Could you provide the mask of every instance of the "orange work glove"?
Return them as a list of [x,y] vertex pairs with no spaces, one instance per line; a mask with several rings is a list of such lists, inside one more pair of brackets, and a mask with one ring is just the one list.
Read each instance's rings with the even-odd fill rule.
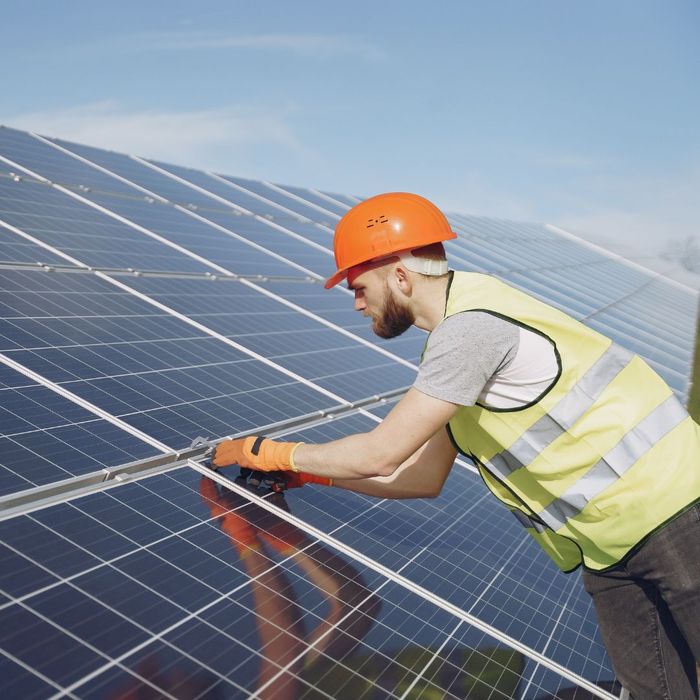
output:
[[216,468],[235,464],[258,471],[287,471],[300,472],[293,460],[293,454],[296,448],[303,443],[279,442],[259,436],[249,436],[245,438],[221,441],[212,452],[211,465]]

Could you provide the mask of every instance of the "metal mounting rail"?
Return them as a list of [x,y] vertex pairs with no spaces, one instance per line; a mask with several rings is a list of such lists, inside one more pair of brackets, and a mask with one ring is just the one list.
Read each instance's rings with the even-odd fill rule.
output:
[[246,280],[254,282],[293,282],[318,283],[317,279],[308,275],[243,274],[233,273],[226,274],[209,272],[187,272],[164,270],[153,270],[129,268],[114,268],[110,267],[69,265],[62,263],[49,263],[38,261],[33,263],[11,262],[0,262],[0,269],[27,271],[81,273],[101,272],[112,276],[159,277],[193,279],[213,281],[233,281]]
[[[198,460],[206,457],[209,447],[198,447],[158,454],[154,456],[36,487],[0,497],[0,520],[6,519],[120,485],[124,483],[172,470],[185,465],[188,460]],[[341,404],[302,415],[211,440],[215,442],[230,438],[238,438],[253,434],[262,434],[275,437],[334,421],[362,410],[394,401],[401,397],[410,387],[403,387],[346,404]]]

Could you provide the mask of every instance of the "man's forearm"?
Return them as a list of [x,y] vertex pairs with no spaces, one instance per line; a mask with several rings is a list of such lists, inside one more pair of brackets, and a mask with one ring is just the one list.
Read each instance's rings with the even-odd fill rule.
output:
[[413,498],[430,498],[438,496],[453,464],[456,453],[444,429],[422,446],[394,471],[392,475],[348,480],[339,479],[334,481],[333,486],[376,497],[396,499]]
[[[395,451],[389,450],[379,442],[373,432],[356,434],[331,442],[320,444],[302,444],[294,451],[294,464],[301,471],[332,478],[335,484],[340,480],[365,480],[371,477],[387,476],[393,473],[402,460],[396,456]],[[408,455],[400,456],[405,459]]]
[[349,480],[339,479],[333,481],[333,486],[370,496],[379,498],[394,499],[402,499],[432,497],[436,494],[422,492],[418,490],[412,485],[393,480],[393,477],[370,477],[363,479],[353,479]]

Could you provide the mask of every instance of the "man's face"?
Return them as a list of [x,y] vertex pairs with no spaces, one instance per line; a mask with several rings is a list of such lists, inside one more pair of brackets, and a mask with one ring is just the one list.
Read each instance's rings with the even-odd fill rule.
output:
[[374,333],[383,338],[387,339],[399,336],[407,330],[415,321],[414,315],[409,308],[397,300],[389,285],[386,268],[382,267],[365,271],[359,270],[348,274],[348,287],[355,292],[355,309],[372,318],[372,329]]

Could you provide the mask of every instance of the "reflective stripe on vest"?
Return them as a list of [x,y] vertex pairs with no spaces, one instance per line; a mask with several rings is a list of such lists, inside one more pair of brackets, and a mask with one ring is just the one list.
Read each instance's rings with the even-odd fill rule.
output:
[[608,385],[633,358],[633,354],[614,344],[611,345],[562,399],[530,428],[509,448],[494,456],[485,465],[488,470],[503,479],[532,461],[546,448],[564,433],[592,406]]
[[591,468],[574,486],[537,515],[555,531],[564,526],[568,519],[577,516],[590,501],[610,486],[635,464],[652,446],[687,418],[688,414],[673,394],[624,435],[618,444]]

